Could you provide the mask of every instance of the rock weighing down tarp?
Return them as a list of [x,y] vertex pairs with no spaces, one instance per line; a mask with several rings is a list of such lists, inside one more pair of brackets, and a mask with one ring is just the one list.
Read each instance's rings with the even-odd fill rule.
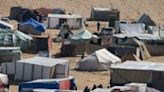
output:
[[102,50],[95,51],[93,54],[89,55],[78,62],[77,66],[78,65],[77,69],[78,67],[78,70],[89,71],[99,71],[108,70],[111,64],[114,63],[120,63],[121,61],[122,60],[118,57],[114,55],[105,49],[100,49]]
[[68,73],[69,68],[68,64],[68,60],[58,58],[58,59],[49,58],[45,57],[32,57],[34,58],[24,59],[20,60],[16,62],[6,63],[2,63],[2,72],[6,74],[13,75],[14,75],[14,79],[17,80],[23,80],[28,81],[36,79],[40,79],[57,78],[63,78],[68,77],[69,74]]

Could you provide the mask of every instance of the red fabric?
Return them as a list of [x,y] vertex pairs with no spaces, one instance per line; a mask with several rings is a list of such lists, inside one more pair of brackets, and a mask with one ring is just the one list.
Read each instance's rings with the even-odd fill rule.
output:
[[71,84],[69,83],[71,83],[70,80],[64,80],[66,81],[61,81],[59,85],[61,91],[62,90],[70,90],[70,88]]

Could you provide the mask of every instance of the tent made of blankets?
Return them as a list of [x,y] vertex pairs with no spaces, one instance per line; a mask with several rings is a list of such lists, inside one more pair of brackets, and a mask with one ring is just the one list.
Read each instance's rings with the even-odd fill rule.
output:
[[32,40],[32,37],[29,36],[21,32],[16,30],[6,29],[0,29],[0,46],[19,46],[21,41],[25,41]]
[[31,57],[33,58],[18,60],[20,61],[12,62],[3,63],[1,64],[2,66],[2,72],[5,74],[12,75],[15,77],[12,79],[19,80],[30,81],[36,79],[41,79],[58,78],[64,78],[68,77],[69,73],[68,75],[69,71],[68,73],[69,68],[68,64],[68,60],[64,59],[56,58],[56,59],[44,57]]
[[102,49],[95,51],[93,54],[89,55],[86,57],[85,57],[77,63],[77,66],[78,70],[87,71],[101,71],[108,70],[111,64],[114,63],[120,63],[121,61],[122,60],[118,57],[114,55],[105,49]]
[[0,20],[0,29],[12,29],[13,31],[14,26],[6,22]]
[[[65,90],[69,90],[73,89],[76,85],[75,80],[76,79],[70,76],[67,78],[53,79],[44,79],[40,80],[42,79],[35,80],[28,82],[24,82],[19,84],[19,92],[23,92],[28,89],[29,92],[30,90],[30,92],[34,89],[40,89],[38,88],[43,89],[54,89]],[[46,90],[45,92],[47,92]]]
[[116,64],[111,65],[110,70],[112,71],[111,74],[111,82],[110,80],[111,86],[113,86],[122,85],[128,83],[134,82],[139,83],[144,83],[148,84],[149,87],[152,87],[162,91],[163,92],[164,90],[163,86],[164,84],[163,80],[164,78],[164,67],[163,69],[164,65],[164,64],[160,63],[159,63],[144,61],[139,62],[135,61],[125,61],[124,63]]

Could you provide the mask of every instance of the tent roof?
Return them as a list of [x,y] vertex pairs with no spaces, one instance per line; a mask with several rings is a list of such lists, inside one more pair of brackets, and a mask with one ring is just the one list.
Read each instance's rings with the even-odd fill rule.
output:
[[92,33],[85,29],[84,30],[76,34],[71,37],[72,40],[84,40],[87,39],[85,40],[90,39],[92,38]]
[[137,22],[140,23],[144,23],[145,25],[156,26],[156,23],[152,20],[150,16],[144,13],[143,15],[142,13],[142,17],[141,15]]
[[114,37],[123,38],[127,37],[130,38],[134,38],[135,37],[142,40],[160,40],[160,37],[150,34],[133,34],[127,33],[125,34],[114,34]]
[[48,14],[48,17],[50,17],[63,18],[69,19],[76,18],[82,18],[82,16],[78,15],[72,15],[60,14]]
[[33,26],[32,27],[38,31],[43,32],[46,30],[46,25],[43,23],[41,23],[31,18],[26,21],[22,23],[25,24]]
[[100,49],[102,50],[99,50],[95,52],[99,62],[103,63],[107,63],[111,62],[114,63],[121,62],[121,59],[118,57],[112,54],[112,53],[105,49]]
[[1,52],[3,50],[20,50],[20,47],[0,47]]
[[102,11],[111,11],[111,9],[109,8],[104,8],[97,7],[93,8],[93,10]]
[[136,33],[140,34],[145,33],[145,25],[142,23],[128,24],[122,23],[124,24],[120,24],[120,29],[122,33],[132,33],[132,34]]
[[164,64],[160,63],[158,63],[143,61],[139,62],[135,61],[126,61],[126,62],[118,64],[114,64],[110,66],[112,67],[109,68],[114,69],[120,69],[135,70],[144,70],[151,71],[149,70],[154,71],[164,71]]
[[64,64],[68,63],[68,60],[64,59],[57,58],[59,59],[55,58],[54,60],[54,58],[40,57],[36,56],[38,57],[27,58],[29,59],[23,59],[16,62],[31,64],[44,66],[51,67],[52,67],[58,64]]

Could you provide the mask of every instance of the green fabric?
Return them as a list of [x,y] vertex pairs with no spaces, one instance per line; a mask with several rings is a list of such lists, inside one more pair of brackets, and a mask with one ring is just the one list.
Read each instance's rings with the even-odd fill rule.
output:
[[20,44],[20,42],[29,40],[33,40],[31,39],[33,38],[23,33],[16,30],[17,31],[14,31],[10,29],[0,29],[0,46],[19,46]]
[[76,34],[71,37],[72,40],[87,40],[92,38],[92,33],[85,29],[84,28],[81,32]]

